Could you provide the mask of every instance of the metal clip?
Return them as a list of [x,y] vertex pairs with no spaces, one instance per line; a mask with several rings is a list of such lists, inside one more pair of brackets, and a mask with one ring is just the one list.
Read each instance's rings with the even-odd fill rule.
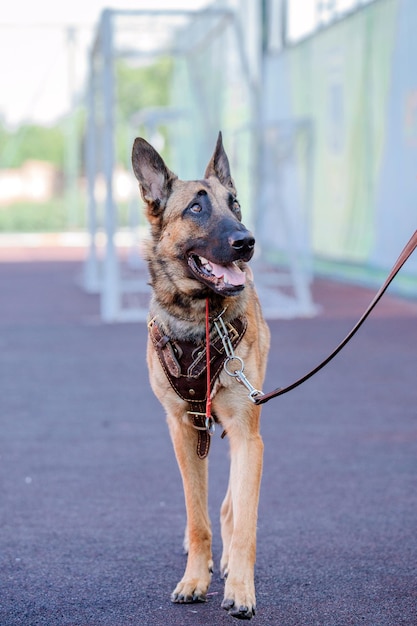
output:
[[[231,376],[235,377],[238,382],[244,385],[249,392],[248,397],[255,404],[255,398],[259,395],[263,395],[263,392],[254,388],[247,378],[244,373],[244,364],[242,359],[237,356],[227,358],[224,364],[224,368],[227,374]],[[230,361],[238,361],[240,364],[240,368],[232,371],[229,370],[228,367]]]
[[[227,327],[222,317],[224,311],[213,320],[217,332],[222,342],[226,356],[227,357],[224,363],[224,368],[227,374],[235,378],[240,383],[244,385],[249,392],[248,397],[254,403],[256,402],[255,398],[259,395],[263,395],[263,392],[258,390],[253,387],[244,374],[244,363],[242,359],[235,355],[229,331],[234,330],[228,323]],[[239,367],[236,369],[230,369],[230,363],[234,361],[239,362]]]
[[229,358],[234,358],[234,353],[233,346],[231,340],[229,336],[228,330],[220,314],[214,321],[215,328],[222,342],[226,356]]
[[239,382],[245,386],[249,392],[248,396],[251,401],[255,403],[255,398],[259,395],[263,395],[263,392],[253,387],[253,386],[246,377],[242,370],[236,372],[235,376],[238,382]]

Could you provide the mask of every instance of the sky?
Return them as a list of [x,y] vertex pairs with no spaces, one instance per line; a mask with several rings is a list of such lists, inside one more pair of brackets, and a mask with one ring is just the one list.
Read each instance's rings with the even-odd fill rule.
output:
[[[75,84],[79,95],[85,80],[87,65],[87,55],[99,17],[105,7],[125,9],[150,8],[195,8],[207,4],[208,0],[104,0],[72,0],[68,2],[58,2],[54,0],[12,0],[3,4],[0,14],[0,74],[2,83],[0,93],[0,115],[10,128],[28,120],[43,124],[52,124],[71,107],[71,85]],[[69,26],[76,26],[75,42],[72,47],[75,63],[70,62],[68,39]]]

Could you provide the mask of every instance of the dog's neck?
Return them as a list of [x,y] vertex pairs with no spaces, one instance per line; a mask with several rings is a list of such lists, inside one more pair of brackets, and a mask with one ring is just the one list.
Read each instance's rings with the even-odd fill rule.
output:
[[[155,317],[164,333],[172,339],[177,340],[185,340],[194,341],[198,343],[205,338],[205,298],[195,299],[190,299],[189,305],[184,308],[184,298],[181,306],[173,306],[167,307],[162,303],[158,301],[155,293],[153,293],[150,306],[150,318]],[[224,311],[223,318],[226,323],[243,315],[247,307],[247,300],[251,288],[248,284],[243,291],[237,296],[222,298],[217,296],[209,298],[210,304],[210,317],[214,318]]]

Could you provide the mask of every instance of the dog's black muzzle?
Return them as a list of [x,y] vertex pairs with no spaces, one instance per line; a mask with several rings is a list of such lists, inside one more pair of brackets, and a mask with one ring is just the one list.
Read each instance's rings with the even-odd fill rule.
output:
[[230,218],[223,218],[209,230],[206,237],[189,241],[190,247],[186,253],[188,266],[194,278],[209,286],[217,293],[227,296],[235,295],[244,289],[245,281],[245,271],[240,267],[239,262],[247,262],[252,258],[254,250],[255,240],[253,236],[240,221]]
[[240,260],[246,262],[252,258],[254,251],[255,239],[251,232],[240,222],[232,218],[224,218],[212,229],[207,239],[206,246],[206,252],[209,258],[219,263],[225,264]]
[[245,229],[244,231],[241,230],[232,232],[228,237],[228,242],[231,247],[238,255],[237,259],[245,261],[249,261],[253,255],[255,243],[255,239],[249,231]]

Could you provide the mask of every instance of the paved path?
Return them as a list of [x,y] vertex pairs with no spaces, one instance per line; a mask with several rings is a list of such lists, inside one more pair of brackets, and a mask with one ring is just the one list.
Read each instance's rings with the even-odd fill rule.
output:
[[[220,607],[223,587],[216,570],[207,604],[172,606],[168,595],[185,567],[181,546],[184,522],[184,510],[181,486],[162,411],[149,389],[144,358],[146,331],[144,324],[102,325],[98,318],[98,299],[80,292],[74,280],[80,268],[76,253],[55,255],[27,249],[23,254],[4,253],[0,268],[0,626],[36,626],[220,625],[234,622]],[[262,427],[266,449],[259,522],[256,576],[258,609],[254,624],[277,626],[413,626],[417,619],[417,305],[387,295],[355,339],[329,367],[299,389],[265,406]],[[351,328],[374,292],[320,280],[315,286],[315,298],[323,307],[323,314],[315,319],[271,322],[273,339],[266,390],[293,380],[325,356]],[[211,475],[210,510],[214,528],[214,558],[218,565],[220,550],[218,511],[227,483],[227,442],[216,435],[210,455]]]

